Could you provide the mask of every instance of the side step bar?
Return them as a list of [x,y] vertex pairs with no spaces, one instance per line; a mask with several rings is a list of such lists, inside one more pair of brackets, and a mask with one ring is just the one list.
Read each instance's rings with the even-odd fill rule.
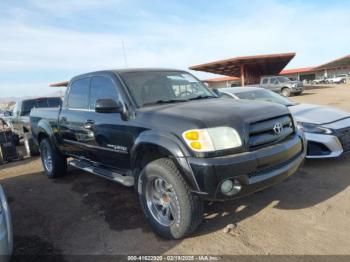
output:
[[78,160],[72,160],[67,164],[74,167],[79,169],[99,176],[129,187],[133,186],[135,182],[134,181],[134,177],[130,176],[125,176],[121,174],[99,167],[96,167],[87,162]]

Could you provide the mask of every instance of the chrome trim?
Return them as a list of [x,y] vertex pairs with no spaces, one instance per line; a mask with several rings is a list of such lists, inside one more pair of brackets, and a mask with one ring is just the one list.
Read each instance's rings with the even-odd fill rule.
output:
[[92,145],[91,144],[83,143],[76,141],[71,140],[63,139],[63,141],[69,144],[79,145],[80,146],[96,149],[112,152],[117,153],[127,154],[130,152],[121,150],[117,150],[110,148],[104,147]]

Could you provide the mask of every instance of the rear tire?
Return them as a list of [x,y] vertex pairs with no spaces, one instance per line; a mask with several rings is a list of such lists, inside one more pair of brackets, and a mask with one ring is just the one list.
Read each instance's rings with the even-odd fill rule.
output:
[[31,157],[31,156],[35,156],[39,155],[39,148],[35,143],[31,135],[32,134],[26,133],[24,135],[24,142],[25,148],[27,155]]
[[40,143],[40,150],[42,163],[44,168],[45,172],[49,178],[55,178],[60,177],[66,175],[67,171],[67,161],[66,159],[57,149],[52,146],[48,138],[44,138]]
[[150,163],[142,170],[138,180],[138,190],[140,202],[147,219],[153,230],[161,236],[168,239],[180,239],[193,232],[198,227],[201,222],[203,213],[203,204],[198,197],[192,194],[188,185],[180,173],[174,162],[167,158],[161,158]]
[[290,97],[291,96],[291,92],[290,88],[285,87],[285,89],[284,87],[281,91],[281,94],[286,97]]

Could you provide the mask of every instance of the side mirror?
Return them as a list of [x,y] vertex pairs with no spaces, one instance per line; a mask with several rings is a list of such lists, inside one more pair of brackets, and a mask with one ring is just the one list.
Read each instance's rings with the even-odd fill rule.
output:
[[113,99],[106,98],[108,99],[100,99],[96,100],[95,109],[96,112],[101,113],[122,113],[123,111],[123,105],[118,100],[118,102]]

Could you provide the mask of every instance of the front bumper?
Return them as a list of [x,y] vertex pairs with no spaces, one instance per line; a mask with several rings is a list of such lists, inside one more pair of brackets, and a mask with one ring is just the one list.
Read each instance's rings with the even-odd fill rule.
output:
[[[288,140],[268,147],[257,150],[224,157],[208,158],[188,158],[189,162],[201,192],[196,192],[199,196],[206,200],[226,200],[241,197],[263,189],[279,182],[291,175],[297,170],[305,158],[306,150],[306,145],[305,140],[302,134],[298,133]],[[232,196],[227,196],[222,193],[220,189],[221,185],[226,179],[237,180],[242,186],[241,190],[236,194]]]
[[338,121],[323,125],[322,127],[332,130],[332,134],[321,134],[309,133],[305,132],[305,136],[309,145],[308,148],[307,158],[331,158],[340,156],[342,153],[350,151],[350,117],[346,118]]
[[305,132],[305,136],[308,143],[308,149],[306,158],[314,159],[319,158],[332,158],[340,156],[343,152],[343,148],[337,136],[331,135],[319,134],[309,133]]
[[294,93],[292,94],[297,93],[302,93],[304,91],[304,87],[302,86],[297,86],[299,87],[294,87],[291,89],[291,93]]

